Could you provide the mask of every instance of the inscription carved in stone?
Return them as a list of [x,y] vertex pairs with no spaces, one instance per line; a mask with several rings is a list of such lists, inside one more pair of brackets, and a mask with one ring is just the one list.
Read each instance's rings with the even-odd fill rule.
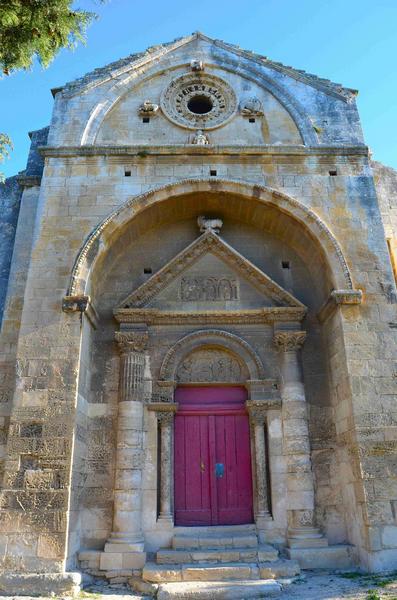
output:
[[180,299],[187,302],[192,301],[231,301],[239,299],[239,290],[237,280],[227,277],[211,277],[198,275],[193,277],[183,277],[180,284]]
[[182,383],[195,382],[229,382],[234,383],[241,382],[244,378],[241,366],[237,359],[222,351],[214,349],[206,349],[194,353],[188,356],[179,366],[176,377],[178,381]]

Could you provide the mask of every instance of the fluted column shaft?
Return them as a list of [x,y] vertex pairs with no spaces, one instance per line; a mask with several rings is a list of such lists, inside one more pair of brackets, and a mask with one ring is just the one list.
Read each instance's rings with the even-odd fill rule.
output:
[[143,438],[143,408],[145,353],[147,334],[139,332],[117,332],[116,337],[120,351],[120,371],[116,455],[113,530],[105,551],[110,549],[110,545],[117,544],[127,544],[129,551],[143,551],[144,543],[141,525],[142,499]]

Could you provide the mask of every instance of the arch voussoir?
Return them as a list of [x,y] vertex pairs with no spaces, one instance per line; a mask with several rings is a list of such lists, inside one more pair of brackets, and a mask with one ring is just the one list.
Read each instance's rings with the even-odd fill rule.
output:
[[214,193],[221,192],[246,197],[247,201],[254,199],[261,204],[272,206],[288,215],[306,229],[312,238],[316,240],[329,264],[334,289],[353,290],[353,284],[351,275],[341,247],[335,237],[327,226],[317,214],[295,198],[269,187],[233,180],[217,180],[215,186],[213,181],[208,179],[184,179],[177,182],[154,188],[144,193],[133,197],[106,217],[90,234],[86,239],[77,256],[73,268],[67,294],[73,296],[85,293],[89,276],[94,264],[107,250],[110,245],[115,234],[122,229],[138,214],[149,207],[175,197],[198,193]]

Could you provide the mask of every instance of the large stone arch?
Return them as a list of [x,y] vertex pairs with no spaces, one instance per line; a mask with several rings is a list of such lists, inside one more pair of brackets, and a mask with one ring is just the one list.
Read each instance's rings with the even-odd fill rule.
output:
[[176,381],[176,372],[181,361],[188,355],[200,348],[211,347],[215,347],[228,351],[237,356],[241,359],[247,368],[251,380],[259,380],[265,377],[264,367],[260,358],[248,343],[240,337],[227,331],[215,329],[206,329],[193,332],[183,337],[174,344],[167,352],[163,360],[160,370],[159,379],[165,381]]
[[[287,111],[295,123],[305,145],[315,145],[319,143],[317,135],[310,120],[303,109],[293,96],[278,83],[253,64],[248,66],[229,56],[222,55],[222,64],[207,62],[207,67],[219,68],[241,76],[257,84],[273,95]],[[188,70],[190,69],[189,63],[178,63],[177,65],[164,67],[158,66],[148,69],[142,78],[142,72],[134,70],[128,72],[124,77],[120,79],[104,94],[93,108],[81,137],[80,145],[94,145],[100,128],[106,116],[126,95],[132,91],[132,82],[140,86],[147,81],[164,73],[184,67]]]
[[87,285],[90,275],[95,265],[106,255],[115,239],[134,217],[149,207],[172,198],[200,193],[228,193],[242,197],[248,201],[254,201],[266,206],[270,206],[291,217],[303,227],[316,242],[323,254],[330,271],[331,280],[334,290],[353,290],[353,283],[349,269],[341,248],[337,240],[324,222],[310,209],[297,200],[279,191],[263,186],[233,180],[185,179],[178,182],[159,187],[133,197],[106,217],[90,234],[85,241],[77,256],[73,267],[67,295],[71,296],[84,295],[87,291]]

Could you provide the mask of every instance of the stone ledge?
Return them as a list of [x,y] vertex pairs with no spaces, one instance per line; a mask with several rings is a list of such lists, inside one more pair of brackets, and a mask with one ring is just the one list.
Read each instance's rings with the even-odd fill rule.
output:
[[174,144],[153,146],[149,145],[107,146],[92,145],[78,146],[42,146],[37,149],[42,156],[49,157],[84,156],[112,156],[117,155],[136,156],[143,159],[149,156],[167,155],[260,155],[355,155],[368,156],[368,147],[364,145],[350,146],[351,145],[333,146],[273,145],[247,146],[243,145],[212,145],[198,146],[190,144]]
[[353,554],[354,546],[341,544],[320,548],[316,547],[310,548],[287,548],[286,551],[288,558],[296,560],[302,569],[348,569],[354,566]]
[[62,594],[77,595],[80,591],[80,586],[82,579],[81,573],[75,572],[68,572],[64,573],[30,573],[22,574],[20,573],[0,574],[0,594],[16,595],[21,596],[31,596],[57,594]]

